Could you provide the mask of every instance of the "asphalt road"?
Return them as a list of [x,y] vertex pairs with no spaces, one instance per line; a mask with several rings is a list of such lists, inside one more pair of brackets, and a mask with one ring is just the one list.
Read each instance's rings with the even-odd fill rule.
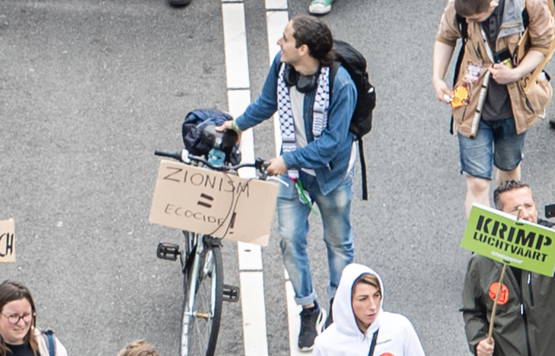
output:
[[[52,327],[73,355],[114,355],[129,339],[146,338],[157,346],[162,355],[176,355],[182,298],[177,264],[156,259],[155,250],[159,241],[179,242],[179,231],[148,224],[148,214],[159,160],[151,154],[156,148],[181,149],[180,124],[184,114],[197,107],[227,108],[221,2],[214,0],[195,0],[185,9],[172,9],[162,0],[45,0],[41,1],[1,0],[0,7],[0,219],[16,218],[17,263],[0,265],[0,278],[23,280],[32,290],[39,310],[39,326]],[[428,355],[468,355],[460,312],[462,279],[469,253],[458,247],[464,227],[463,211],[464,182],[458,171],[457,140],[448,134],[449,110],[435,100],[431,84],[431,52],[443,2],[432,1],[337,0],[332,13],[325,17],[337,38],[348,40],[366,54],[378,97],[374,128],[364,143],[370,182],[370,201],[360,201],[360,182],[356,181],[352,216],[356,235],[356,261],[370,266],[380,273],[386,286],[384,309],[405,314],[413,322]],[[555,131],[542,121],[528,133],[522,178],[534,188],[539,207],[555,201]],[[263,254],[269,355],[289,355],[282,266],[275,233]],[[252,96],[260,89],[268,66],[264,2],[246,0],[245,5]],[[243,353],[240,304],[226,304],[218,355],[239,355]],[[324,306],[327,268],[318,219],[313,218],[310,249],[314,276]],[[271,157],[273,150],[272,124],[266,123],[255,129],[255,147],[258,156]],[[226,283],[239,284],[235,243],[225,243]],[[289,0],[290,16],[305,12],[308,1]]]

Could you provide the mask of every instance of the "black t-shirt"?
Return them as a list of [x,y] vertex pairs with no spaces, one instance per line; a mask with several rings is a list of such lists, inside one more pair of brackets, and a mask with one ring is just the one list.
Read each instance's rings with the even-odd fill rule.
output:
[[16,345],[6,344],[6,345],[11,352],[12,353],[8,353],[9,356],[35,356],[29,343],[23,343],[25,344]]
[[[512,118],[513,116],[510,99],[506,85],[499,84],[490,77],[487,95],[482,112],[482,118],[485,120],[495,120]],[[495,46],[502,22],[504,5],[505,1],[504,0],[500,0],[498,5],[489,17],[484,21],[481,24],[493,54],[497,51]]]

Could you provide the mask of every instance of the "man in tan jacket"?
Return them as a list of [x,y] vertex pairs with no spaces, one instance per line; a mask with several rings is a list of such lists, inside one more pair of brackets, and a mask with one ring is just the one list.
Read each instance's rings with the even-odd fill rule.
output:
[[[552,89],[543,72],[531,80],[529,75],[550,53],[550,48],[554,38],[554,20],[549,10],[546,0],[450,0],[444,11],[434,45],[432,81],[438,100],[451,105],[453,109],[453,125],[457,132],[460,154],[460,170],[465,176],[467,188],[465,210],[467,216],[474,201],[489,206],[489,189],[493,174],[493,166],[497,168],[497,181],[519,180],[525,132],[540,118],[545,117],[545,109],[552,95]],[[459,69],[453,89],[449,88],[444,79],[458,39],[463,39],[463,52],[459,60]]]

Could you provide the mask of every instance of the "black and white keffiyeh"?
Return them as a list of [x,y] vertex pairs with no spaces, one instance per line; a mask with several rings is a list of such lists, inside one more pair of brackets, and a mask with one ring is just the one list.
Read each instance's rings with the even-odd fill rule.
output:
[[[282,148],[283,152],[289,152],[296,149],[296,143],[294,119],[291,106],[290,91],[288,86],[284,78],[284,73],[285,65],[282,65],[278,76],[277,99],[278,112],[282,142]],[[313,109],[313,119],[312,132],[315,140],[318,139],[327,125],[329,101],[330,101],[329,84],[329,73],[330,67],[322,67],[318,79]],[[290,178],[295,179],[299,178],[299,172],[295,169],[289,169],[288,174]]]

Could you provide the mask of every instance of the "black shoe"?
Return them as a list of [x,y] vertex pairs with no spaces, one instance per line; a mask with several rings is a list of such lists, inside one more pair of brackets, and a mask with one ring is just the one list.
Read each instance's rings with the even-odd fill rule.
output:
[[168,0],[168,2],[171,6],[176,7],[183,7],[189,5],[192,0]]
[[325,329],[327,329],[333,322],[332,308],[333,304],[333,298],[330,299],[329,308],[329,312],[325,321],[324,328]]
[[551,119],[549,122],[551,129],[555,129],[555,119]]
[[313,308],[303,309],[300,314],[301,323],[298,341],[298,346],[301,351],[309,351],[313,349],[315,337],[320,334],[322,330],[323,322],[325,316],[325,312],[317,305]]

